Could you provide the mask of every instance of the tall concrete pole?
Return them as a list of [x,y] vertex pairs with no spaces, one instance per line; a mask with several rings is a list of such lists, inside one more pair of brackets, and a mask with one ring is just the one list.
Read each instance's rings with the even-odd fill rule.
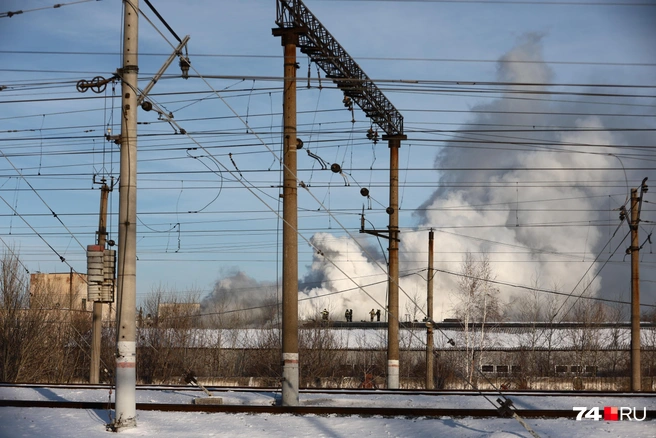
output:
[[639,239],[638,235],[639,221],[639,213],[637,189],[631,188],[631,222],[630,226],[631,232],[631,292],[632,296],[631,301],[631,387],[632,391],[641,391],[640,328],[640,304],[639,281]]
[[123,65],[119,72],[122,79],[121,133],[120,142],[120,160],[118,254],[117,299],[118,318],[117,322],[116,387],[115,417],[113,427],[116,431],[136,426],[136,218],[137,196],[137,117],[138,43],[138,0],[124,0],[124,20]]
[[434,346],[433,333],[433,257],[434,231],[431,229],[429,233],[428,252],[428,269],[427,274],[428,278],[427,283],[427,330],[426,353],[426,389],[434,389],[434,367],[433,350]]
[[297,131],[296,108],[296,50],[298,43],[298,30],[293,28],[273,28],[273,34],[282,37],[281,42],[284,48],[284,79],[283,102],[284,135],[283,142],[283,247],[282,260],[283,264],[282,295],[283,306],[282,337],[282,363],[283,367],[282,396],[282,406],[297,406],[299,401],[298,306],[298,240],[297,231],[298,227],[297,206]]
[[[98,385],[99,381],[102,331],[102,313],[103,303],[99,301],[93,301],[93,308],[92,331],[91,355],[90,374],[89,383]],[[97,244],[104,250],[107,236],[106,225],[107,205],[110,188],[103,178],[102,182],[98,233]]]
[[388,142],[390,153],[390,184],[389,205],[387,210],[389,217],[389,256],[388,289],[388,336],[387,369],[387,389],[399,389],[399,342],[398,335],[400,318],[399,317],[399,256],[398,252],[399,244],[398,211],[398,173],[399,151],[401,141],[399,137],[389,137]]

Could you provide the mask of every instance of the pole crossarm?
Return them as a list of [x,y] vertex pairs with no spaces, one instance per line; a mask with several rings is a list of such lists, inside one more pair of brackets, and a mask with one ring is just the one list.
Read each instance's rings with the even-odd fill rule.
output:
[[302,53],[307,54],[325,73],[327,78],[331,79],[344,94],[354,100],[358,105],[373,122],[389,136],[403,136],[403,117],[393,105],[365,73],[355,61],[300,0],[277,0],[277,13],[276,24],[281,28],[298,28],[303,30],[299,34],[299,47]]

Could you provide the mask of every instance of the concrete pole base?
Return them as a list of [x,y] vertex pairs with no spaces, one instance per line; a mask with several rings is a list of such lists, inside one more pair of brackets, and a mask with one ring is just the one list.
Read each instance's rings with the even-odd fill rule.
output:
[[282,406],[299,406],[299,378],[298,357],[298,353],[283,353],[283,370],[282,393]]
[[196,405],[222,405],[223,401],[221,397],[197,397],[192,400],[192,403]]
[[399,360],[388,360],[388,364],[387,369],[388,373],[387,376],[387,389],[399,389]]
[[106,430],[113,432],[120,432],[127,429],[131,429],[137,427],[136,418],[130,418],[126,420],[114,420],[113,422],[106,425]]

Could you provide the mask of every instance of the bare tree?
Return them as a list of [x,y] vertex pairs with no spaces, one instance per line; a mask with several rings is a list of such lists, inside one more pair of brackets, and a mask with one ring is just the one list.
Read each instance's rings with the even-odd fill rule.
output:
[[322,386],[321,378],[331,378],[340,377],[341,365],[346,363],[346,359],[347,353],[340,346],[336,339],[337,331],[330,329],[330,326],[321,322],[317,322],[305,327],[299,331],[299,346],[300,370],[301,378],[305,380],[307,384],[312,384],[316,386]]
[[192,291],[180,296],[159,286],[152,291],[144,301],[144,309],[140,313],[145,315],[142,325],[138,328],[139,350],[139,378],[146,383],[170,381],[173,376],[179,376],[188,370],[197,368],[198,362],[198,350],[195,345],[203,342],[198,340],[200,335],[198,331],[200,305],[198,301],[198,296]]
[[[606,374],[613,376],[627,375],[630,368],[630,355],[626,354],[626,349],[630,344],[630,333],[620,327],[623,322],[628,320],[627,313],[627,308],[621,305],[606,308],[607,321],[614,323],[613,327],[608,330],[609,334],[605,336],[607,352],[606,357]],[[649,333],[654,334],[653,329],[651,332],[643,333],[649,336]],[[652,354],[652,362],[653,360],[653,350],[651,350]],[[652,341],[651,345],[655,345]]]
[[575,389],[583,389],[583,384],[580,378],[588,366],[593,369],[597,367],[597,363],[600,356],[600,351],[604,343],[602,336],[602,330],[598,324],[606,320],[606,309],[603,303],[590,300],[580,299],[574,304],[572,315],[572,320],[583,324],[578,328],[574,328],[566,331],[573,351],[573,364],[574,368],[569,371],[577,375],[574,381]]
[[[514,300],[515,304],[512,310],[511,317],[516,321],[529,325],[519,336],[520,351],[515,360],[513,378],[519,389],[529,389],[531,385],[531,378],[538,375],[543,376],[551,375],[553,366],[552,359],[555,332],[553,319],[559,303],[555,295],[550,295],[542,292],[538,275],[533,280],[533,288],[525,292],[519,297]],[[558,288],[555,284],[552,289],[557,290]]]
[[421,315],[426,315],[426,307],[427,303],[426,300],[425,295],[422,294],[415,288],[414,292],[412,296],[408,296],[408,299],[405,303],[405,311],[407,315],[410,315],[410,321],[418,321]]
[[[649,345],[653,348],[645,348],[641,360],[643,368],[643,377],[650,377],[653,385],[654,378],[656,377],[656,327],[652,326],[651,328],[642,329],[643,335],[647,341],[645,345]],[[656,324],[656,308],[653,308],[649,311],[644,313],[641,320],[651,322],[652,324]],[[624,355],[625,359],[628,355]]]
[[12,252],[5,251],[2,258],[0,273],[0,302],[3,306],[0,310],[0,377],[3,382],[12,382],[30,379],[26,375],[29,371],[30,359],[41,346],[39,333],[46,331],[38,329],[42,328],[39,320],[30,315],[29,308],[29,289],[27,276],[21,268],[18,257]]
[[87,358],[85,348],[87,344],[85,336],[90,326],[89,315],[79,308],[65,308],[59,300],[67,291],[54,291],[49,285],[39,281],[30,284],[28,275],[15,251],[10,249],[2,255],[0,274],[0,380],[7,382],[64,382],[83,377],[79,372]]
[[[481,352],[487,347],[486,326],[491,322],[501,320],[501,310],[499,295],[499,289],[492,283],[494,275],[487,255],[483,255],[481,259],[477,259],[468,251],[462,264],[459,278],[455,295],[459,301],[455,308],[455,314],[462,323],[467,364],[466,376],[472,383],[475,370],[481,366]],[[477,330],[471,330],[471,323],[477,323]]]

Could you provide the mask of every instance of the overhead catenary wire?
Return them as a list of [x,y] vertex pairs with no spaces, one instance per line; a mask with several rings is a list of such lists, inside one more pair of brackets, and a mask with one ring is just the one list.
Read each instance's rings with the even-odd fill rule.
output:
[[[360,60],[384,61],[397,62],[436,62],[459,63],[529,64],[579,65],[601,66],[644,67],[655,67],[656,63],[632,62],[589,61],[581,60],[572,61],[566,60],[538,60],[516,59],[486,59],[464,58],[438,58],[416,57],[387,57],[377,56],[375,57],[363,55],[365,56],[355,56]],[[121,53],[93,51],[54,51],[32,50],[0,50],[0,53],[15,54],[60,55],[99,55],[116,56]],[[277,59],[278,55],[256,54],[239,54],[235,53],[231,54],[204,53],[190,52],[190,57],[200,58],[207,57],[224,58]],[[140,52],[140,56],[164,56],[169,55],[162,53]]]
[[[54,211],[43,198],[22,173],[4,153],[0,148],[0,153],[10,164],[14,169],[19,176],[27,183],[30,188],[37,196],[48,209],[54,218],[55,217],[82,249],[87,249],[77,238],[73,232],[66,226],[62,220]],[[8,204],[12,210],[15,214],[19,213],[9,204]],[[62,256],[58,254],[62,262],[64,261]],[[53,250],[55,249],[51,247]]]
[[[303,181],[297,180],[299,185],[307,191],[315,200],[319,204],[321,208],[325,209],[331,218],[335,220],[344,231],[350,236],[348,229],[343,226],[334,216],[329,209],[326,209],[322,202],[317,198],[312,193],[307,186]],[[358,283],[351,279],[338,264],[334,263],[330,258],[326,258],[334,267],[348,278],[376,303],[378,302],[364,289],[360,287]],[[277,154],[261,139],[257,133],[253,132],[253,133],[271,153],[272,153],[276,160],[280,162],[283,167],[286,166]],[[228,107],[237,115],[239,119],[248,129],[248,124],[242,119],[238,115],[222,97],[206,82],[207,84]],[[319,250],[315,245],[306,238],[297,230],[293,230],[296,234],[307,242],[311,246]],[[240,178],[240,180],[249,191],[256,196],[259,200],[263,202],[261,198],[248,187]],[[232,174],[233,172],[231,171],[224,165],[219,161],[215,159],[216,163]],[[369,255],[369,253],[366,248],[365,248],[353,239],[355,241],[356,245],[360,247],[365,253]],[[396,319],[396,320],[400,321],[399,315],[391,315],[391,317]],[[499,391],[499,396],[508,402],[505,396]],[[371,259],[380,267],[383,272],[385,271],[378,263],[374,258]],[[534,436],[535,434],[528,426],[522,423]],[[164,116],[167,117],[169,122],[174,123],[171,118],[164,113]],[[514,412],[513,415],[518,421],[523,422]],[[199,147],[207,152],[211,156],[210,152],[205,150],[203,146],[198,143]],[[399,288],[404,294],[409,295],[400,287],[402,286],[398,285]],[[498,406],[495,403],[488,399],[488,401],[496,407]],[[277,214],[275,210],[266,204],[273,212]],[[472,387],[476,387],[468,380],[467,381]],[[186,135],[190,135],[185,131],[184,131]],[[194,70],[197,74],[198,73],[195,68]],[[486,399],[488,397],[484,396]]]
[[51,6],[43,6],[43,7],[14,11],[0,12],[0,18],[11,18],[15,16],[38,11],[49,9],[56,9],[60,8],[64,6],[77,5],[75,4],[85,3],[93,1],[98,1],[96,0],[79,0],[71,2],[63,3],[58,3]]

